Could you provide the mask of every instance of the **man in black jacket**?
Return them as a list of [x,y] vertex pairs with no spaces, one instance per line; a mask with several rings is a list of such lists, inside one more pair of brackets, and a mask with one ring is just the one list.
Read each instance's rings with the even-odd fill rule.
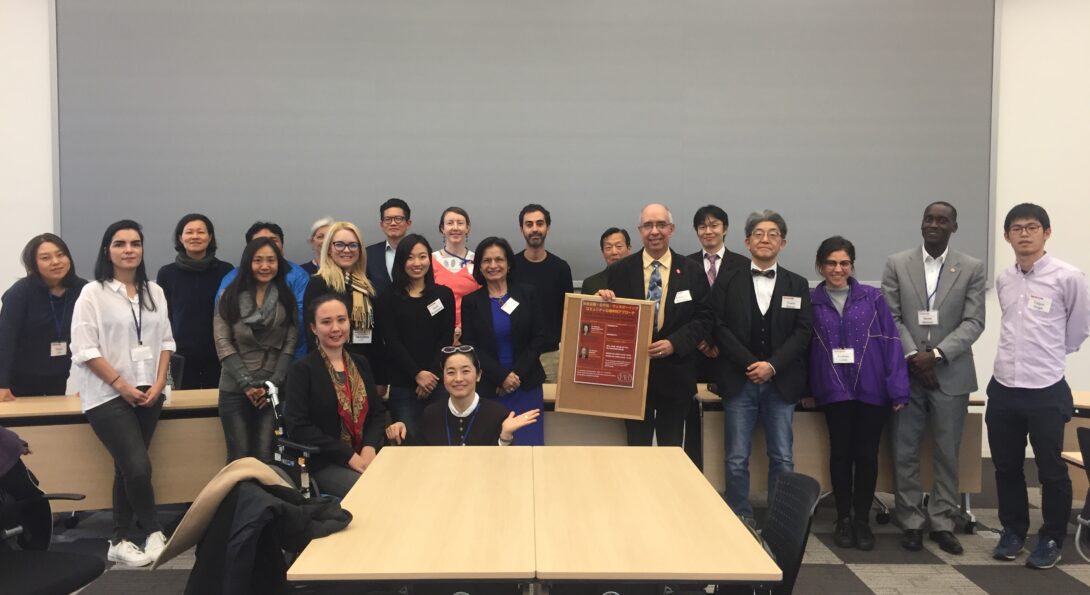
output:
[[629,446],[651,445],[655,435],[660,446],[681,446],[686,416],[696,390],[695,348],[711,325],[710,311],[704,302],[708,289],[699,265],[670,249],[669,242],[675,227],[669,210],[661,204],[650,204],[640,214],[639,231],[644,248],[607,268],[607,289],[598,293],[607,298],[648,299],[655,302],[652,342],[646,351],[651,359],[644,419],[639,421],[625,421]]
[[380,225],[386,239],[366,247],[367,264],[366,273],[375,289],[376,294],[380,293],[391,285],[393,257],[399,242],[408,232],[412,226],[410,206],[401,198],[390,198],[380,205]]
[[736,514],[752,522],[753,512],[749,497],[749,456],[753,433],[758,421],[764,426],[769,464],[769,492],[782,472],[793,470],[792,445],[792,415],[807,383],[806,357],[812,330],[812,318],[809,287],[806,279],[777,265],[778,254],[786,244],[787,227],[783,217],[771,210],[751,214],[745,225],[746,244],[752,254],[749,267],[720,271],[708,301],[716,314],[715,340],[720,351],[718,385],[724,408],[726,464],[726,500]]

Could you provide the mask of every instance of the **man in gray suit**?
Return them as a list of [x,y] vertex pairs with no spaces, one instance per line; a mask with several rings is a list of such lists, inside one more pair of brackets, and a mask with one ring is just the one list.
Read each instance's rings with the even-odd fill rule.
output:
[[[909,405],[893,417],[893,445],[895,465],[895,513],[903,531],[902,546],[912,551],[921,550],[924,521],[929,521],[931,538],[945,551],[954,554],[963,554],[963,547],[953,533],[958,491],[958,456],[970,392],[978,389],[971,345],[981,336],[985,321],[985,268],[982,261],[948,247],[950,236],[958,230],[956,209],[948,203],[940,201],[928,205],[924,213],[921,229],[924,242],[922,248],[914,248],[888,257],[883,276],[882,289],[899,329],[910,372],[911,395]],[[919,465],[921,443],[928,423],[934,437],[934,483],[927,508],[923,509]]]

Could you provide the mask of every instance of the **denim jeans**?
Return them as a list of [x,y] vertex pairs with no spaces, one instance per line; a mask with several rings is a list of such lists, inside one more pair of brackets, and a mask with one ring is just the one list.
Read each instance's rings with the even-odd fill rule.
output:
[[405,424],[408,436],[416,436],[419,431],[419,420],[427,406],[437,402],[444,402],[448,396],[440,380],[440,382],[428,397],[421,399],[417,398],[414,388],[410,388],[390,385],[389,390],[389,399],[387,405],[393,422],[401,422]]
[[272,459],[274,417],[271,403],[260,409],[254,406],[245,394],[221,391],[219,398],[219,414],[225,437],[228,463],[244,457],[253,457],[263,461],[268,461]]
[[737,515],[749,518],[755,516],[749,499],[750,477],[748,468],[754,430],[759,419],[764,428],[767,452],[769,458],[768,489],[770,493],[774,488],[776,480],[781,473],[793,471],[793,444],[792,421],[795,404],[782,399],[774,383],[756,384],[747,383],[739,393],[731,397],[726,397],[723,402],[725,425],[726,481],[725,497],[728,504]]
[[[114,460],[115,470],[113,489],[113,518],[114,524],[113,543],[128,539],[134,516],[148,534],[162,530],[156,516],[154,492],[151,479],[152,471],[148,450],[162,407],[162,397],[151,407],[133,407],[120,396],[85,412],[94,433],[105,446]],[[138,387],[144,391],[148,387]]]

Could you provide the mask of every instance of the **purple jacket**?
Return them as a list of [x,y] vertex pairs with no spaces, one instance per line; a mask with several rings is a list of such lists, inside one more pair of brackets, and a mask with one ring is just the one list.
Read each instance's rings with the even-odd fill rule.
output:
[[[874,405],[893,405],[909,402],[909,380],[907,366],[899,335],[890,311],[879,289],[858,283],[854,278],[849,278],[850,292],[844,307],[843,326],[840,316],[825,290],[824,282],[811,291],[814,323],[810,352],[809,378],[811,393],[819,405],[849,400],[855,400]],[[841,346],[842,327],[845,346],[854,349],[855,364],[833,364],[833,349]]]

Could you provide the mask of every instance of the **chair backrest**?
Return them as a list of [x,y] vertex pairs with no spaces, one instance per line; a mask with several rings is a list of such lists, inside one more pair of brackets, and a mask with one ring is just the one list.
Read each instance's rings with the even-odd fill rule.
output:
[[777,594],[788,594],[792,592],[802,561],[810,529],[812,516],[820,496],[820,485],[814,478],[801,474],[789,472],[779,475],[769,501],[768,516],[761,537],[771,552],[783,574],[783,581],[771,591]]

